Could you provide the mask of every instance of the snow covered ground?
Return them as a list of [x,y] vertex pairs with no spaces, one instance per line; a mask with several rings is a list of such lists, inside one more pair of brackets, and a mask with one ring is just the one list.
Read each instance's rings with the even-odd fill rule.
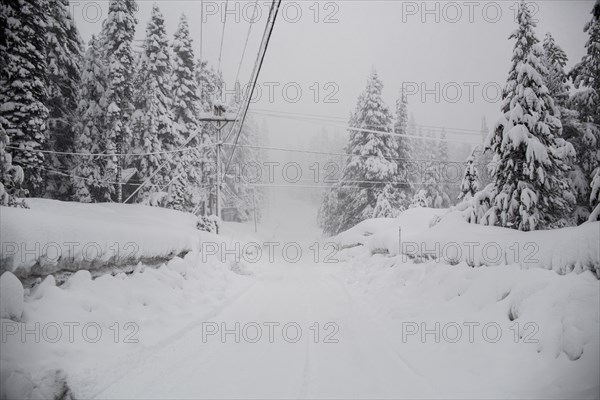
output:
[[[369,220],[333,239],[319,238],[313,223],[314,209],[299,199],[286,198],[287,207],[274,208],[255,233],[253,224],[224,223],[222,235],[197,234],[187,216],[158,209],[143,209],[144,222],[165,226],[161,255],[173,247],[171,234],[198,242],[183,259],[177,257],[156,269],[139,265],[132,274],[103,275],[94,279],[85,269],[72,275],[58,287],[51,275],[32,289],[25,289],[9,271],[0,278],[2,317],[1,387],[8,398],[52,397],[69,389],[76,398],[535,398],[600,398],[599,281],[589,269],[560,274],[548,268],[528,268],[515,263],[472,268],[463,259],[454,263],[381,251],[386,238],[400,226],[404,236],[418,238],[425,232],[436,232],[438,241],[444,224],[453,224],[452,215],[430,227],[430,221],[445,210],[411,209],[396,219]],[[281,251],[286,244],[302,250],[299,258]],[[251,253],[235,254],[235,242],[241,250],[250,243],[258,244]],[[326,243],[334,240],[344,248],[331,254]],[[482,228],[496,240],[504,231]],[[269,260],[266,242],[278,243]],[[463,240],[450,229],[445,240]],[[597,253],[580,254],[598,263]],[[577,232],[565,230],[565,243]],[[121,220],[115,207],[114,226]],[[93,239],[93,229],[84,233]]]
[[192,214],[182,213],[162,208],[153,208],[141,205],[124,205],[111,203],[85,204],[44,199],[27,199],[30,209],[2,207],[1,214],[0,234],[1,238],[1,271],[10,271],[19,277],[44,276],[61,271],[85,268],[93,271],[146,262],[156,259],[167,259],[198,249],[200,241],[195,218]]
[[[62,276],[67,280],[61,284],[51,274],[32,288],[25,288],[10,270],[22,274],[52,273],[60,262],[41,270],[31,267],[48,253],[30,252],[29,259],[3,257],[3,269],[7,271],[0,277],[0,307],[2,322],[2,350],[0,358],[2,398],[54,398],[64,391],[66,381],[77,398],[87,398],[101,384],[106,384],[135,364],[143,364],[146,358],[234,300],[242,291],[252,284],[251,271],[238,268],[218,255],[202,254],[201,240],[214,243],[231,240],[225,236],[219,237],[195,229],[195,219],[192,215],[151,207],[108,204],[86,205],[37,199],[28,201],[32,209],[2,209],[2,248],[14,251],[10,244],[17,243],[27,249],[50,249],[52,243],[68,244],[73,248],[85,248],[85,243],[94,243],[101,252],[87,255],[81,252],[69,253],[72,265],[80,265],[82,269],[72,274]],[[109,258],[103,253],[125,243],[133,244],[139,253],[124,258],[113,252]],[[131,273],[117,272],[105,273],[92,280],[92,273],[96,275],[110,267],[100,261],[124,265],[133,261]],[[161,265],[146,266],[143,260],[171,259]],[[59,249],[66,252],[70,247],[63,245]],[[175,255],[185,253],[182,259]]]
[[342,248],[364,245],[372,253],[382,253],[390,255],[403,254],[402,259],[437,259],[449,264],[464,262],[471,266],[517,264],[524,268],[541,268],[550,269],[562,274],[573,271],[578,272],[591,269],[600,279],[600,222],[587,223],[574,227],[542,231],[521,232],[512,229],[467,223],[462,217],[460,212],[428,208],[415,208],[404,211],[397,219],[386,218],[368,219],[332,239]]

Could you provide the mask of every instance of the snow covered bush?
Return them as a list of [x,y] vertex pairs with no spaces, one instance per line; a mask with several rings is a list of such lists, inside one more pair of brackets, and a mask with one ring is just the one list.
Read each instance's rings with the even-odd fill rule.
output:
[[425,190],[421,189],[414,195],[409,208],[422,207],[429,207],[429,202]]
[[212,233],[217,233],[219,225],[219,219],[214,216],[210,216],[200,215],[198,217],[196,226],[198,230],[207,232]]
[[166,207],[168,202],[169,194],[168,192],[160,191],[149,191],[139,204],[141,204],[153,207]]
[[474,162],[474,156],[472,153],[467,160],[465,171],[463,179],[461,183],[461,192],[458,198],[459,200],[464,198],[467,199],[472,198],[479,188],[478,170]]

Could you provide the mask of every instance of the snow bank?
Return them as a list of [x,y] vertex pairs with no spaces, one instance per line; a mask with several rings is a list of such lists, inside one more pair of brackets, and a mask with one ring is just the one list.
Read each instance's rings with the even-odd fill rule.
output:
[[464,398],[597,398],[600,393],[600,344],[599,340],[600,282],[589,270],[579,274],[560,275],[544,269],[523,269],[518,264],[473,268],[462,262],[454,267],[442,262],[430,261],[418,264],[402,261],[400,256],[388,257],[379,254],[373,255],[364,247],[361,254],[353,256],[348,267],[341,270],[338,275],[347,285],[352,295],[367,302],[369,311],[394,319],[395,324],[385,336],[399,345],[403,362],[436,377],[432,382],[433,388],[449,397]]
[[[132,274],[119,273],[115,276],[108,274],[92,279],[90,271],[82,270],[72,274],[60,288],[52,275],[47,276],[40,284],[31,289],[25,289],[22,316],[19,321],[2,318],[3,343],[0,358],[0,398],[57,398],[53,394],[72,390],[73,398],[91,398],[104,389],[98,382],[111,382],[133,365],[141,364],[158,349],[176,340],[182,333],[199,324],[241,294],[255,279],[235,273],[217,257],[206,258],[198,252],[192,251],[182,258],[177,257],[156,269],[139,264]],[[14,276],[7,281],[4,276],[12,276],[7,271],[2,278],[12,285]]]
[[412,208],[403,212],[396,218],[380,218],[368,219],[361,222],[348,230],[341,233],[331,239],[342,248],[347,248],[366,244],[383,232],[395,232],[397,237],[398,227],[403,226],[415,231],[423,230],[429,227],[430,220],[436,216],[444,214],[447,210],[445,209],[423,208]]
[[7,319],[20,320],[23,312],[23,306],[24,290],[22,285],[18,278],[13,274],[9,272],[5,272],[0,277],[0,319]]
[[0,272],[10,271],[20,278],[53,274],[59,271],[72,271],[80,269],[100,270],[117,266],[134,265],[141,261],[145,263],[165,261],[177,255],[182,255],[198,248],[200,240],[199,232],[196,228],[196,218],[191,214],[160,208],[137,205],[106,203],[100,204],[84,204],[41,199],[28,199],[29,209],[0,207],[1,220],[0,225],[1,242],[0,257]]
[[524,232],[506,228],[471,224],[463,219],[460,212],[450,212],[438,209],[415,208],[403,212],[397,219],[372,219],[364,221],[351,229],[338,235],[335,239],[342,248],[362,244],[373,254],[403,255],[406,262],[408,258],[420,260],[437,259],[449,264],[464,262],[471,266],[508,265],[516,264],[524,268],[542,268],[549,269],[561,274],[573,271],[578,272],[590,270],[600,278],[600,222],[587,223],[579,226],[552,230]]

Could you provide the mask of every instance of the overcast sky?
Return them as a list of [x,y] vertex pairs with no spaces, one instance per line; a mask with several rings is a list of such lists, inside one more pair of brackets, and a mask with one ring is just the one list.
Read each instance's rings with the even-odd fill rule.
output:
[[[365,84],[370,70],[375,67],[384,84],[384,98],[392,109],[403,82],[416,92],[408,98],[410,111],[418,123],[427,126],[445,126],[452,136],[452,129],[479,131],[482,116],[486,116],[490,125],[498,117],[499,99],[498,88],[504,86],[514,43],[507,38],[515,27],[516,1],[457,2],[349,1],[283,1],[259,81],[262,97],[250,110],[272,110],[347,118]],[[530,3],[539,22],[536,32],[540,41],[549,30],[569,57],[569,67],[582,58],[586,37],[582,27],[590,18],[593,1],[558,0]],[[221,67],[228,87],[232,89],[254,6],[253,1],[229,1]],[[218,62],[225,2],[203,0],[204,16],[202,48],[203,57],[216,67]],[[165,17],[169,36],[173,35],[182,12],[188,16],[197,54],[200,50],[201,0],[157,1]],[[84,41],[100,30],[100,21],[106,16],[108,1],[70,2]],[[296,143],[297,138],[322,130],[318,124],[271,118],[266,119],[272,135],[282,143]],[[253,27],[240,76],[242,84],[248,81],[268,14],[269,2],[258,0],[260,15]],[[139,1],[137,39],[143,39],[146,24],[154,1]],[[267,82],[272,82],[273,95],[270,99]],[[423,99],[422,88],[432,90]],[[297,88],[303,91],[298,100]]]

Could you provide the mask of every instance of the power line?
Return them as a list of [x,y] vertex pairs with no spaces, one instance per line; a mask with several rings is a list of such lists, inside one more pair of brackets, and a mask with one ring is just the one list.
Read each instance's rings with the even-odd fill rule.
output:
[[250,22],[249,21],[249,25],[241,58],[239,63],[237,72],[236,77],[234,83],[236,83],[237,84],[239,77],[241,69],[242,64],[244,59],[248,43],[251,32],[254,22],[254,18],[256,17],[258,0],[255,0],[254,7],[254,13]]
[[203,0],[200,0],[200,9],[201,9],[200,13],[201,17],[200,26],[200,37],[199,58],[199,62],[200,66],[202,65],[202,61],[203,41],[203,31],[204,15]]
[[[126,204],[144,185],[145,185],[161,170],[172,160],[168,159],[167,159],[137,188],[125,201]],[[183,148],[197,136],[198,132],[199,131],[196,131],[192,134],[191,134],[187,141],[178,148],[177,150],[181,150]]]
[[208,145],[192,147],[180,148],[179,149],[145,153],[121,153],[117,154],[97,153],[64,152],[60,151],[45,150],[31,149],[24,149],[19,147],[13,146],[5,146],[6,148],[16,150],[24,151],[39,152],[48,154],[63,155],[79,156],[92,157],[142,157],[154,155],[169,154],[190,151],[202,149],[203,148],[212,147],[216,146],[213,144]]
[[[271,6],[269,16],[261,44],[257,60],[260,59],[260,61],[257,68],[256,62],[252,78],[252,87],[248,97],[246,100],[244,111],[238,131],[234,141],[234,145],[229,159],[226,165],[224,175],[226,175],[234,155],[236,146],[240,136],[247,114],[248,110],[256,85],[264,60],[268,46],[276,21],[281,0],[273,0]],[[269,27],[269,22],[271,19],[272,15],[272,21]],[[232,128],[235,127],[235,122]],[[265,34],[267,35],[265,41]],[[262,45],[264,42],[264,49]]]
[[[306,122],[310,122],[317,123],[320,125],[335,127],[346,130],[353,130],[368,133],[387,134],[387,135],[413,138],[419,140],[441,141],[445,142],[458,143],[463,143],[475,145],[480,144],[480,142],[470,141],[455,139],[444,139],[435,137],[423,136],[408,134],[400,134],[398,133],[364,129],[351,127],[347,125],[343,125],[339,124],[329,123],[325,121],[314,121],[311,119],[306,119]],[[300,117],[292,117],[283,115],[269,114],[261,114],[279,118],[290,119],[300,121],[304,120]]]
[[[50,168],[43,167],[39,167],[39,169],[46,171],[50,173],[67,177],[71,178],[84,180],[89,181],[100,184],[118,184],[118,182],[111,181],[109,180],[97,179],[89,177],[85,177],[72,174],[62,171]],[[141,185],[141,183],[125,183],[128,185],[137,186]]]
[[[336,124],[324,122],[319,122],[320,125],[323,125],[335,127],[346,130],[350,130],[368,133],[383,134],[392,136],[405,137],[411,138],[419,140],[440,141],[444,142],[457,143],[470,144],[475,145],[480,144],[480,142],[470,141],[455,139],[444,139],[436,137],[422,136],[410,134],[405,134],[367,129],[353,127],[346,125]],[[298,120],[302,120],[302,117],[294,117],[282,115],[270,114],[262,114],[280,118]]]
[[[329,156],[351,157],[374,158],[381,158],[391,160],[414,162],[435,162],[458,163],[465,163],[462,161],[453,161],[434,159],[417,159],[409,158],[391,157],[376,155],[351,154],[309,150],[275,147],[271,147],[245,144],[238,144],[237,147],[259,149],[279,151],[311,154]],[[232,146],[234,143],[223,143],[223,145]]]
[[[310,119],[327,121],[342,122],[346,123],[349,118],[322,115],[288,112],[271,110],[259,109],[254,109],[250,112],[254,114],[282,117],[282,118],[286,115],[295,116],[306,119]],[[469,135],[482,135],[481,131],[465,128],[452,128],[441,126],[437,126],[416,124],[415,126],[421,128],[429,128],[441,130],[445,130],[446,132]]]
[[225,32],[227,17],[227,12],[228,0],[226,0],[225,5],[224,12],[225,10],[224,15],[222,31],[221,39],[219,56],[218,61],[218,66],[217,71],[221,72],[221,59],[222,55],[223,47]]
[[[100,184],[118,184],[118,182],[102,179],[98,179],[90,177],[85,177],[62,171],[55,169],[43,167],[39,167],[40,169],[48,172],[54,174],[66,177],[71,178],[89,181]],[[164,190],[178,179],[183,174],[180,174],[165,185],[161,187],[161,190],[165,191]],[[135,186],[142,186],[144,182],[140,183],[135,183],[127,182],[126,185]],[[196,186],[196,188],[203,188],[211,185],[207,184]],[[154,187],[160,186],[157,183],[151,186]]]

